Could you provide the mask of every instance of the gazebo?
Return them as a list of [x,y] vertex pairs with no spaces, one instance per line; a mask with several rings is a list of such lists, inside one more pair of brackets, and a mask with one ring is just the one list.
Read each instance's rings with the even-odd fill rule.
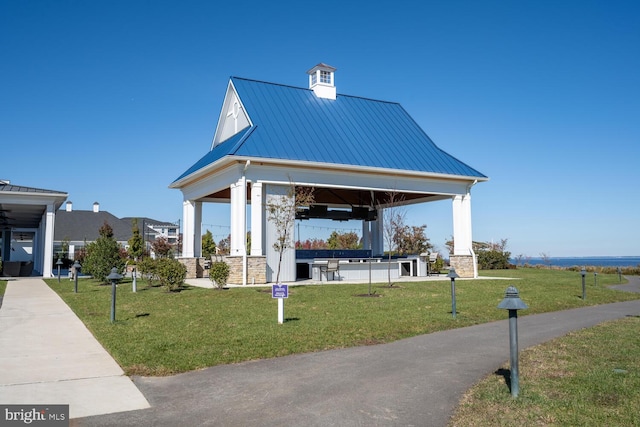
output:
[[[314,188],[313,217],[361,221],[364,248],[374,255],[384,254],[383,229],[385,210],[399,200],[404,204],[424,203],[452,199],[454,251],[449,260],[461,277],[477,276],[476,260],[472,248],[471,189],[476,183],[489,180],[486,176],[440,149],[399,104],[336,93],[334,68],[322,63],[308,70],[309,88],[303,88],[233,77],[229,81],[210,151],[172,182],[170,188],[179,189],[183,195],[183,243],[182,260],[188,267],[189,277],[201,277],[202,203],[230,203],[230,255],[225,259],[232,267],[231,283],[266,283],[274,281],[279,253],[272,247],[277,237],[274,224],[269,219],[265,208],[270,202],[286,196],[292,186]],[[288,282],[296,280],[295,250],[284,250],[279,281]],[[246,249],[246,235],[249,224],[251,232],[251,247]]]
[[56,212],[69,195],[63,192],[10,184],[10,181],[2,180],[0,184],[0,229],[2,233],[2,245],[0,249],[5,275],[19,275],[22,267],[23,273],[25,264],[30,266],[27,273],[31,274],[31,269],[42,274],[44,278],[53,276],[53,252],[54,230]]

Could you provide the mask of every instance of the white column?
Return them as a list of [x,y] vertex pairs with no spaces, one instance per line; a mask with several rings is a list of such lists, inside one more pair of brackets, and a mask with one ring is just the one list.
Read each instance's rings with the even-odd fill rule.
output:
[[53,246],[54,236],[55,214],[55,207],[53,204],[49,204],[44,215],[45,232],[44,255],[42,273],[44,278],[49,278],[53,277],[52,267],[53,269]]
[[33,249],[34,265],[34,270],[41,273],[43,272],[44,250],[45,218],[44,215],[34,236],[34,245]]
[[194,233],[193,231],[194,239],[194,257],[202,257],[202,202],[198,201],[194,203],[194,219],[193,223]]
[[246,255],[246,208],[247,204],[246,191],[246,181],[244,177],[230,187],[231,191],[231,210],[230,227],[231,229],[230,256],[241,256]]
[[471,198],[469,192],[465,195],[458,195],[454,196],[452,204],[453,216],[454,255],[472,255],[471,202]]
[[183,200],[183,229],[182,256],[186,258],[193,258],[195,250],[194,242],[195,234],[195,202],[190,200]]
[[384,254],[384,209],[377,209],[377,220],[371,222],[371,247],[373,256],[379,256]]
[[263,184],[258,182],[259,183],[253,183],[251,189],[251,256],[260,256],[264,255],[264,232],[265,210],[263,195]]
[[2,261],[10,261],[11,245],[10,247],[11,239],[11,231],[8,229],[4,229],[6,230],[2,230],[2,237],[3,241],[2,246]]
[[368,221],[364,221],[363,219],[362,224],[363,248],[365,250],[370,250],[371,248],[371,241],[370,222]]

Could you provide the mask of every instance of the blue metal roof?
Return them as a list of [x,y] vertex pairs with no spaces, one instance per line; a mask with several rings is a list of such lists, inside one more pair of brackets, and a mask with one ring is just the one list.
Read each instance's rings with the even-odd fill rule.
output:
[[319,98],[309,89],[233,77],[231,81],[253,125],[218,145],[183,174],[180,179],[226,155],[338,164],[433,173],[481,178],[486,176],[438,148],[400,104],[338,94],[335,100]]

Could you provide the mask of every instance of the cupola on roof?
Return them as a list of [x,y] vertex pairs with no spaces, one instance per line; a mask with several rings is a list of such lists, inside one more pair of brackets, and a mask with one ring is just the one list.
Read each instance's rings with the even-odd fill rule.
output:
[[334,74],[336,70],[336,68],[323,63],[319,63],[307,72],[309,76],[309,89],[313,90],[317,97],[334,100],[336,99],[336,91]]

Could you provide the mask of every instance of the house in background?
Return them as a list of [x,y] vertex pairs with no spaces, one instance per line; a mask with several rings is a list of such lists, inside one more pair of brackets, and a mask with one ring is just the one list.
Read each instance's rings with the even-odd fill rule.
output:
[[[68,258],[73,260],[76,252],[95,240],[99,237],[99,231],[105,222],[112,228],[115,240],[124,248],[128,250],[128,241],[133,236],[132,227],[134,217],[119,218],[109,212],[101,210],[98,202],[94,202],[92,210],[74,210],[72,202],[67,201],[64,209],[57,212],[54,243],[54,254],[64,253],[64,246],[68,243]],[[174,245],[178,244],[179,225],[143,217],[137,218],[139,231],[144,240],[146,249],[151,251],[151,245],[158,237],[165,237],[170,244]]]
[[54,238],[54,253],[58,255],[67,256],[67,253],[63,254],[65,244],[68,244],[68,258],[73,260],[77,251],[83,248],[89,243],[95,241],[99,236],[99,230],[106,222],[113,230],[114,238],[121,246],[126,247],[132,235],[132,230],[129,222],[118,218],[112,214],[106,211],[101,211],[99,203],[95,202],[91,210],[74,210],[72,201],[67,201],[65,208],[57,211]]
[[146,217],[126,217],[121,220],[127,221],[132,228],[133,224],[133,220],[137,220],[138,227],[140,234],[145,242],[152,242],[156,239],[162,237],[166,239],[169,244],[176,245],[179,243],[180,225],[175,223],[165,222]]

